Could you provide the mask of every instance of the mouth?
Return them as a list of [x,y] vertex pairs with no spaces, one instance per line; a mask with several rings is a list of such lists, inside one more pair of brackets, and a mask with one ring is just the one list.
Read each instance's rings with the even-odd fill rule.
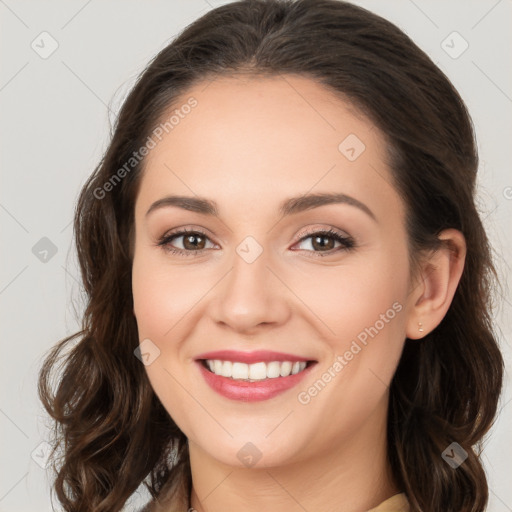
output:
[[237,361],[236,362],[216,359],[201,359],[200,362],[206,370],[216,375],[234,380],[241,380],[247,382],[256,382],[268,379],[273,379],[283,377],[288,377],[302,372],[317,361],[282,361],[258,362],[250,364]]
[[267,351],[244,352],[232,351],[218,351],[204,354],[195,359],[207,384],[215,391],[221,395],[232,400],[239,400],[249,402],[269,399],[297,385],[318,361],[294,355]]

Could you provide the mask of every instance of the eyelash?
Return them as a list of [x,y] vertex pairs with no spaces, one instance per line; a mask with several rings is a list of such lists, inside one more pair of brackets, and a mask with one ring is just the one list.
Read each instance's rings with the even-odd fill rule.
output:
[[[342,246],[328,251],[315,251],[307,250],[305,251],[315,253],[315,256],[322,257],[334,254],[339,251],[349,251],[355,248],[355,243],[352,237],[348,236],[343,236],[333,229],[329,229],[304,233],[297,243],[303,242],[303,241],[316,235],[317,236],[329,237],[342,244]],[[161,247],[167,252],[178,255],[185,256],[197,256],[207,249],[202,249],[195,251],[178,249],[171,246],[170,242],[177,238],[190,234],[199,235],[208,239],[209,237],[203,232],[197,229],[191,230],[184,229],[177,232],[166,234],[159,239],[157,246]]]

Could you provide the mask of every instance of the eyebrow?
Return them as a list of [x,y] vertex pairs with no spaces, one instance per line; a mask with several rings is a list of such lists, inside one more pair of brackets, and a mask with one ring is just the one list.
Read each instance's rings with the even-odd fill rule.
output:
[[[372,211],[362,202],[352,197],[342,193],[318,193],[314,194],[308,194],[287,199],[280,204],[279,212],[283,217],[295,214],[322,206],[332,204],[344,204],[358,208],[365,213],[375,221],[377,221],[376,217]],[[158,209],[171,206],[202,214],[216,217],[220,217],[216,202],[205,198],[197,197],[172,195],[159,199],[152,204],[146,213],[146,216]]]

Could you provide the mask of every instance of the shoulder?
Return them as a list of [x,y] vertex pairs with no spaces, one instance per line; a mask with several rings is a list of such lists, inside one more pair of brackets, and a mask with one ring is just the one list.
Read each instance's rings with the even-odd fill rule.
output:
[[397,494],[386,500],[376,507],[367,512],[409,512],[410,510],[409,503],[405,494],[406,493]]
[[179,478],[174,478],[165,483],[157,498],[153,499],[137,512],[166,512],[170,510],[176,510],[182,512],[187,512],[190,508],[190,498],[188,488],[188,483],[187,479]]

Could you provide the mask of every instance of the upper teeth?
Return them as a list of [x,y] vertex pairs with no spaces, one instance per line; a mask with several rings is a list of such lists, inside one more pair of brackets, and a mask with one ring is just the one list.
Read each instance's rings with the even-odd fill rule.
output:
[[251,364],[247,364],[240,362],[236,362],[217,360],[206,360],[207,365],[212,372],[220,376],[229,377],[236,380],[244,379],[247,380],[262,380],[268,378],[286,377],[291,374],[295,374],[306,369],[307,362],[273,361],[268,363],[262,362]]

